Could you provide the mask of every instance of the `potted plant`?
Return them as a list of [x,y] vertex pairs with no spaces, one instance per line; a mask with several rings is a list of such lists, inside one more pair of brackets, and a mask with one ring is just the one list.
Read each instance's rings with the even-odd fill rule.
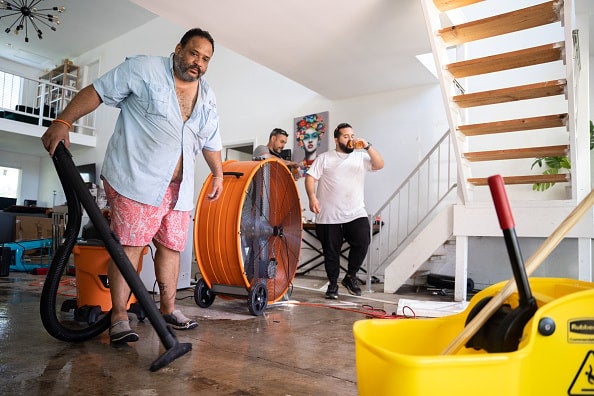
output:
[[[551,156],[549,157],[542,157],[536,158],[532,164],[531,169],[537,165],[541,168],[546,167],[542,174],[557,174],[565,168],[568,172],[571,168],[571,162],[567,156]],[[533,184],[533,191],[544,191],[552,187],[555,183],[546,182],[548,183],[537,183]],[[594,125],[592,121],[590,121],[590,150],[594,149]]]

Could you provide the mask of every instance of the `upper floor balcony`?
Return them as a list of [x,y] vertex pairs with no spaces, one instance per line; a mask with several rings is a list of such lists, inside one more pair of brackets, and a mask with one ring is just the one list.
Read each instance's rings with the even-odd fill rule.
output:
[[[17,75],[0,70],[0,151],[5,151],[38,156],[47,155],[39,139],[51,123],[61,112],[78,91],[76,87],[58,84],[42,79],[33,79]],[[96,147],[95,113],[93,112],[77,121],[72,127],[70,139],[73,147]]]

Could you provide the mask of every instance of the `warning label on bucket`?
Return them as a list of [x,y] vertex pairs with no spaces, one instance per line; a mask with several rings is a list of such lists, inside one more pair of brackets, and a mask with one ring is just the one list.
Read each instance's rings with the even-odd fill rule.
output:
[[594,395],[594,351],[589,351],[583,361],[573,381],[568,390],[568,396],[583,396]]
[[594,343],[594,318],[582,318],[568,321],[568,343]]

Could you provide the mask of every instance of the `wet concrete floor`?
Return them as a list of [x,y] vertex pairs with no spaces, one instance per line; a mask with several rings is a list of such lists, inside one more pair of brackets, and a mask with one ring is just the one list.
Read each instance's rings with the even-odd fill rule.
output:
[[[357,395],[355,346],[352,328],[355,321],[366,319],[369,308],[384,310],[389,315],[396,312],[399,295],[366,292],[360,297],[350,296],[341,285],[339,300],[325,300],[326,279],[311,277],[296,277],[289,301],[269,304],[261,317],[249,313],[247,299],[217,297],[209,308],[200,308],[194,301],[193,288],[178,290],[178,306],[188,316],[200,322],[198,329],[174,332],[179,343],[191,343],[192,350],[157,371],[149,371],[150,366],[166,349],[148,319],[139,322],[134,315],[131,324],[141,337],[139,341],[120,348],[111,346],[107,332],[84,342],[73,343],[56,340],[43,327],[40,316],[40,295],[45,276],[13,272],[7,277],[0,279],[0,394],[7,395],[193,395]],[[58,291],[58,311],[61,301],[76,296],[76,288],[66,280]],[[70,313],[58,312],[58,317],[67,321]]]

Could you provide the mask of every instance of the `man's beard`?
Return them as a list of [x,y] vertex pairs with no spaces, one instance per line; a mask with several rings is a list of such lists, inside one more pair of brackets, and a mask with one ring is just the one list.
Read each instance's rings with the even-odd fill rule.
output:
[[350,148],[345,144],[339,142],[338,145],[342,152],[349,153],[349,154],[353,152],[354,151],[354,147],[352,148]]
[[196,67],[198,71],[198,76],[194,77],[186,72],[190,69],[194,67],[183,62],[178,56],[174,55],[173,60],[173,66],[175,74],[182,80],[188,82],[193,82],[199,79],[203,74],[200,69]]

